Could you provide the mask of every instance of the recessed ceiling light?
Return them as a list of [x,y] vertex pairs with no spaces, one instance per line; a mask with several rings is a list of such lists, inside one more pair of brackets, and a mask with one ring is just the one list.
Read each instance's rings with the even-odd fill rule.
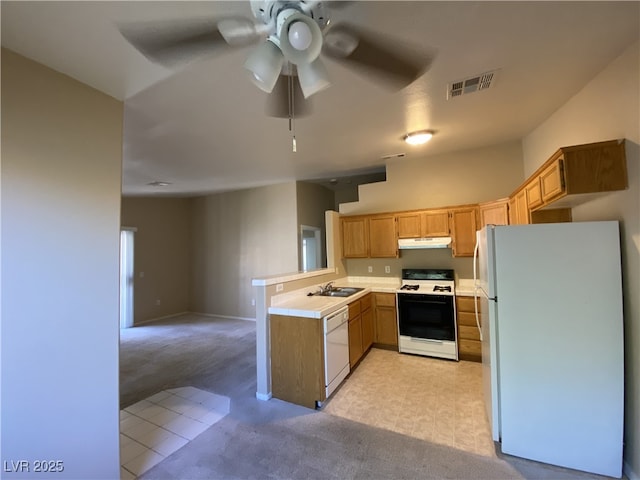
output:
[[171,182],[159,181],[154,181],[149,183],[146,185],[157,187],[163,187],[167,186],[171,184]]
[[411,145],[418,145],[423,144],[429,141],[433,137],[433,132],[428,130],[423,130],[421,131],[411,132],[404,136],[405,142]]

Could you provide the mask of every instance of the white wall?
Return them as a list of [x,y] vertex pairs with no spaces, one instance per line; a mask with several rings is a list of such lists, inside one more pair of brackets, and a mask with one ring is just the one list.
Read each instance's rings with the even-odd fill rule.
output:
[[11,52],[2,49],[2,162],[1,197],[2,207],[1,386],[1,462],[45,460],[63,461],[63,473],[4,473],[3,478],[113,479],[119,477],[119,397],[118,348],[119,214],[120,210],[122,107],[121,102]]
[[624,291],[626,396],[625,415],[626,463],[627,475],[634,479],[640,478],[640,208],[640,81],[639,72],[640,44],[636,41],[623,54],[592,80],[577,94],[523,140],[525,171],[528,176],[536,169],[559,147],[615,139],[626,139],[626,147],[629,181],[629,190],[604,195],[600,198],[573,209],[573,221],[606,220],[620,220],[622,236],[621,241]]

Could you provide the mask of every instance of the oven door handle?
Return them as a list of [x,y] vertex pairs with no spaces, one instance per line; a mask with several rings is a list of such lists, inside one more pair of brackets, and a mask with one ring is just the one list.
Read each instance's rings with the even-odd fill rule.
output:
[[411,337],[412,342],[413,341],[417,341],[421,342],[439,344],[443,344],[443,341],[441,340],[428,339],[415,337]]

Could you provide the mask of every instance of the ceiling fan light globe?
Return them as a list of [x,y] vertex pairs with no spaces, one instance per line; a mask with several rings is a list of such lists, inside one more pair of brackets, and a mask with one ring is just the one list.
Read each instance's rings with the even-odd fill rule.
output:
[[322,32],[315,20],[299,12],[293,12],[284,18],[278,31],[278,37],[280,44],[280,48],[284,56],[287,60],[295,65],[307,64],[312,62],[317,59],[321,52],[323,41]]
[[257,47],[250,55],[243,66],[252,73],[252,79],[254,84],[267,93],[271,93],[279,77],[284,61],[284,57],[281,51],[273,42],[268,41]]
[[311,31],[309,27],[303,22],[298,21],[291,24],[289,28],[288,33],[289,42],[294,49],[301,51],[307,50],[311,44],[313,39]]
[[308,98],[312,95],[321,91],[327,88],[331,85],[326,67],[319,57],[314,62],[307,64],[302,64],[297,66],[297,72],[300,85],[304,98]]

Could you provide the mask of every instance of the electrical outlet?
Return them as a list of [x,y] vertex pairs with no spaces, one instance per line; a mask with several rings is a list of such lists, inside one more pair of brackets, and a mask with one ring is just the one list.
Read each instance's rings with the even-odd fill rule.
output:
[[390,266],[385,266],[385,273],[390,273]]
[[146,272],[143,271],[139,272],[139,276],[140,278],[144,278],[145,274],[145,273]]
[[161,305],[161,301],[162,300],[158,299],[156,301],[156,306],[160,306]]
[[284,288],[283,283],[282,285],[281,283],[276,285],[276,292],[282,292]]
[[256,300],[252,298],[251,301],[251,305],[254,306],[256,305]]
[[373,267],[371,266],[366,267],[368,268],[368,273],[372,273],[373,269]]

